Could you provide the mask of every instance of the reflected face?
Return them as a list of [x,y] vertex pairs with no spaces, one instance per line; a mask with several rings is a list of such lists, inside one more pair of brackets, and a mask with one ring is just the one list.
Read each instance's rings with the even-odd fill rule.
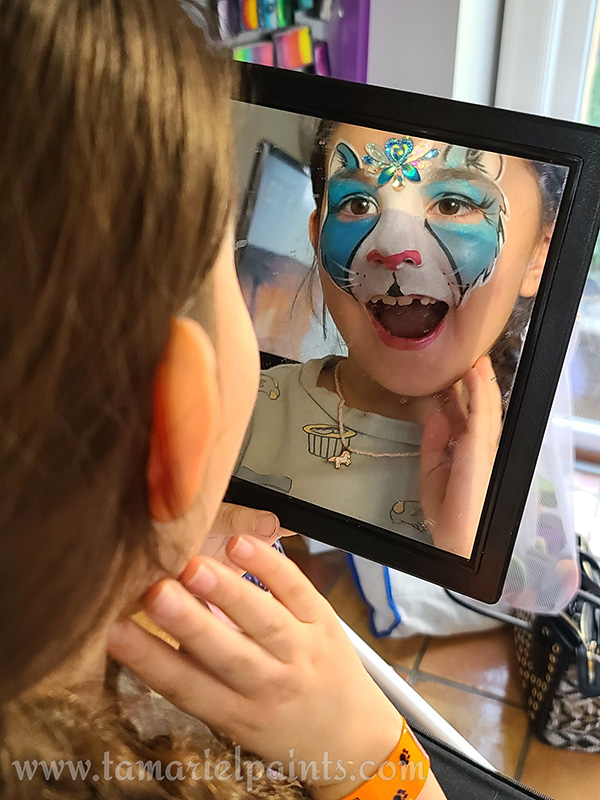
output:
[[541,202],[536,175],[521,159],[446,144],[343,125],[334,131],[328,161],[326,192],[321,213],[318,249],[325,300],[350,350],[366,372],[384,386],[397,393],[418,396],[433,393],[455,382],[481,355],[488,351],[502,330],[520,292],[535,294],[537,283],[525,280],[535,261],[541,237]]
[[[442,316],[442,309],[434,310],[435,304],[459,306],[476,286],[485,284],[491,275],[504,243],[504,226],[507,215],[507,201],[498,182],[504,167],[504,157],[455,146],[435,147],[431,141],[389,138],[383,149],[373,142],[366,143],[367,154],[361,158],[349,142],[338,141],[330,158],[326,216],[322,225],[321,252],[323,266],[337,284],[363,303],[378,302],[381,297],[395,298],[403,311],[397,315],[389,314],[391,327],[428,328],[427,317]],[[407,317],[408,297],[421,297],[422,325],[418,325],[416,314],[412,324],[399,322],[401,317]],[[386,309],[395,309],[391,301]],[[379,265],[389,272],[386,277]]]

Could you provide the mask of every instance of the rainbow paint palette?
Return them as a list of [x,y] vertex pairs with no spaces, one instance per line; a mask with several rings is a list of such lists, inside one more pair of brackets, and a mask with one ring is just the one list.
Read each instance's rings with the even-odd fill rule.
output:
[[279,33],[275,33],[273,37],[276,57],[276,63],[278,67],[294,70],[302,68],[312,64],[314,60],[313,48],[310,29],[307,25],[295,28]]
[[277,27],[285,27],[293,24],[293,12],[291,0],[276,0],[277,10]]
[[234,48],[233,55],[234,59],[241,62],[258,64],[265,66],[274,66],[275,61],[274,46],[272,42],[266,41],[247,45]]
[[246,31],[251,31],[258,30],[259,26],[258,5],[258,0],[241,0],[241,21],[242,29]]
[[278,5],[276,0],[258,0],[258,18],[260,28],[267,30],[279,27]]

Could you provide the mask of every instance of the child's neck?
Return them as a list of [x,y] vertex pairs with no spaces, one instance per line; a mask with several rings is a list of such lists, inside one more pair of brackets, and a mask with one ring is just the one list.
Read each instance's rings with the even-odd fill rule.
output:
[[[348,357],[341,360],[338,375],[343,391],[345,403],[348,407],[390,418],[422,424],[431,405],[435,404],[435,399],[428,397],[412,397],[397,394],[383,387],[367,374],[352,358]],[[334,375],[335,362],[323,369],[316,384],[336,394]]]

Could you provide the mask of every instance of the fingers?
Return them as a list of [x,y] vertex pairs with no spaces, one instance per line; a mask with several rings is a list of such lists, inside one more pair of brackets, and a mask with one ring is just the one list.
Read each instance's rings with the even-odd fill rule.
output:
[[464,382],[469,394],[469,402],[471,410],[469,425],[480,447],[487,443],[487,452],[494,455],[497,448],[502,426],[502,398],[496,377],[489,356],[483,356],[476,362],[474,366],[465,376]]
[[315,622],[321,618],[328,605],[306,577],[292,561],[256,539],[243,537],[228,544],[228,554],[231,561],[243,568],[269,588],[273,596],[283,604],[297,620],[308,623]]
[[211,557],[233,568],[233,564],[229,560],[226,553],[226,544],[233,537],[244,535],[254,536],[271,545],[283,536],[290,536],[295,534],[280,527],[279,521],[275,515],[267,511],[261,511],[233,504],[222,503],[218,511],[217,516],[208,534],[205,538],[198,554]]
[[263,511],[228,503],[222,503],[214,524],[211,530],[211,534],[226,537],[235,537],[245,535],[252,535],[265,540],[274,541],[281,535],[279,521],[275,514],[268,511]]
[[421,450],[421,473],[426,476],[443,466],[448,466],[448,456],[447,452],[450,434],[450,424],[443,411],[437,410],[427,417],[423,428]]
[[420,498],[427,526],[434,529],[445,495],[449,477],[450,465],[447,450],[450,433],[450,424],[445,414],[438,410],[433,413],[426,419],[422,436],[420,467]]
[[489,356],[485,356],[478,361],[476,365],[480,371],[483,378],[483,382],[486,387],[489,400],[490,438],[491,447],[497,448],[501,432],[503,419],[503,413],[502,396],[499,384]]
[[455,384],[443,392],[439,398],[441,412],[447,417],[450,428],[449,433],[449,438],[454,442],[460,438],[466,429],[468,421],[468,415],[465,401],[459,388],[459,384]]
[[[173,580],[164,580],[154,586],[145,596],[145,611],[152,620],[181,643],[182,653],[210,674],[217,676],[220,682],[237,692],[249,696],[263,680],[265,673],[272,672],[276,666],[275,658],[242,631],[230,627],[214,615],[179,583]],[[254,589],[261,594],[265,594],[248,583],[232,575],[234,582],[243,589]],[[221,566],[214,562],[210,562],[214,567]]]
[[[225,615],[245,636],[250,638],[271,655],[281,661],[289,663],[293,658],[297,650],[300,633],[298,620],[272,595],[263,591],[252,583],[247,581],[240,581],[236,574],[219,563],[205,559],[194,558],[180,577],[181,582],[191,592],[201,597]],[[275,553],[278,560],[287,560],[281,554]],[[187,651],[188,645],[184,644]]]
[[[218,725],[242,703],[243,699],[235,695],[216,678],[208,673],[203,672],[184,655],[145,631],[130,620],[113,626],[109,634],[108,643],[108,653],[119,662],[132,670],[140,679],[182,710]],[[214,709],[218,709],[221,719],[215,719]],[[203,705],[209,697],[210,708]]]

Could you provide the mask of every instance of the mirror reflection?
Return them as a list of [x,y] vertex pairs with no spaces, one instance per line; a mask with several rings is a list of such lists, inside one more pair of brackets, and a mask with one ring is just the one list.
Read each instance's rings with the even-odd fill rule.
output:
[[468,558],[472,548],[525,335],[542,276],[568,170],[564,167],[453,143],[298,116],[236,102],[234,112],[242,205],[237,244],[239,275],[263,353],[270,354],[262,374],[258,400],[236,473],[240,477]]

